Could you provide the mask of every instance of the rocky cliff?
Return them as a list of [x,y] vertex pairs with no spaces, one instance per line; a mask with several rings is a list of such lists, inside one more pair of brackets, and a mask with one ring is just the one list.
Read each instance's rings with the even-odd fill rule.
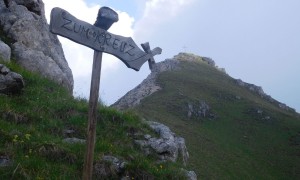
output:
[[[141,100],[162,89],[161,88],[156,81],[159,74],[166,71],[170,71],[177,70],[181,69],[180,63],[184,61],[194,62],[201,61],[216,69],[217,70],[226,74],[225,68],[219,68],[211,58],[205,57],[201,57],[196,55],[184,53],[180,53],[171,59],[167,59],[164,61],[155,64],[153,69],[150,75],[140,84],[122,97],[116,102],[112,106],[118,109],[122,110],[135,107],[140,104]],[[274,104],[278,107],[287,111],[295,112],[295,109],[292,108],[283,103],[280,102],[274,99],[263,91],[262,87],[242,81],[241,79],[233,79],[236,85],[240,86],[257,95],[269,102]],[[201,111],[194,112],[188,111],[188,117],[194,113],[203,114],[203,110],[202,106],[198,106]],[[196,109],[191,104],[192,102],[188,104],[188,109]],[[208,106],[204,101],[205,107]],[[210,108],[205,108],[205,112],[207,110]],[[236,98],[240,98],[238,95]],[[201,101],[200,104],[204,104]]]
[[73,78],[72,73],[64,56],[64,53],[61,44],[56,36],[49,32],[49,27],[46,20],[44,12],[44,4],[42,0],[0,0],[0,41],[2,41],[11,48],[11,53],[14,60],[26,69],[31,71],[40,73],[43,76],[51,79],[68,88],[71,93],[73,89]]
[[168,59],[164,61],[159,63],[156,63],[153,67],[151,74],[139,85],[127,93],[125,95],[112,105],[114,107],[121,110],[131,108],[139,104],[141,100],[157,91],[161,89],[161,88],[156,82],[157,75],[162,72],[166,71],[170,71],[179,68],[178,64],[180,62],[175,59]]
[[161,88],[156,82],[157,76],[161,73],[167,71],[171,71],[180,69],[180,61],[184,60],[185,61],[195,61],[200,60],[208,64],[209,65],[218,69],[221,71],[225,72],[225,70],[223,69],[219,69],[219,68],[215,66],[215,63],[211,58],[196,56],[192,54],[180,53],[179,54],[175,56],[171,59],[167,59],[164,61],[154,64],[151,72],[145,80],[140,84],[136,87],[127,93],[125,95],[112,105],[114,107],[118,109],[122,110],[134,107],[139,104],[141,100],[160,90],[161,90]]

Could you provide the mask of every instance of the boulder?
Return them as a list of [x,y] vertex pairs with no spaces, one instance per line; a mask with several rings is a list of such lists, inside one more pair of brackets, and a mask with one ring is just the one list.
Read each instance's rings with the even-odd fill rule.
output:
[[21,91],[25,84],[22,76],[21,75],[11,71],[5,66],[1,64],[0,65],[0,94],[13,94],[18,93]]
[[93,175],[95,178],[96,179],[123,179],[121,178],[125,170],[125,169],[127,162],[124,161],[117,158],[116,157],[107,155],[108,156],[103,156],[101,161],[96,162],[94,165]]
[[0,167],[3,167],[12,166],[13,164],[12,160],[7,156],[0,156]]
[[119,159],[113,156],[112,156],[106,155],[108,156],[103,156],[102,159],[104,161],[111,163],[111,165],[112,165],[114,169],[118,174],[124,172],[126,164],[127,164],[126,162]]
[[197,176],[195,172],[193,171],[188,171],[184,169],[181,169],[182,171],[185,175],[187,179],[188,180],[197,180]]
[[11,58],[11,50],[9,46],[2,41],[0,39],[0,61],[9,62]]
[[204,101],[203,100],[199,100],[201,101],[189,102],[187,105],[187,116],[189,119],[194,118],[199,119],[204,118],[208,118],[212,119],[216,118],[216,115],[212,113],[210,106]]
[[152,152],[159,157],[160,160],[165,161],[170,161],[174,162],[177,161],[179,154],[181,155],[183,162],[184,165],[186,166],[189,156],[189,154],[186,147],[184,138],[180,137],[178,137],[166,126],[160,123],[151,121],[147,121],[147,123],[150,127],[152,129],[160,136],[158,137],[152,137],[149,135],[145,135],[143,140],[135,140],[135,142],[145,153],[147,155],[151,154]]
[[62,47],[56,35],[50,33],[48,24],[47,23],[44,12],[44,5],[42,0],[10,0],[8,1],[0,0],[0,27],[5,35],[10,41],[9,45],[12,50],[12,55],[18,64],[31,71],[40,73],[43,76],[55,81],[64,86],[71,92],[73,91],[73,76],[64,55]]

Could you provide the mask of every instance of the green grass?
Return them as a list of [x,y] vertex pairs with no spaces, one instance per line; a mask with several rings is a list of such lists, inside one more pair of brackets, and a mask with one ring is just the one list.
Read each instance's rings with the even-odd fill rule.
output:
[[[194,169],[200,179],[300,179],[300,120],[299,115],[294,112],[287,112],[279,108],[275,105],[266,101],[257,95],[237,85],[231,77],[212,67],[201,61],[199,56],[199,61],[194,62],[181,61],[180,65],[182,69],[177,71],[165,72],[159,75],[158,82],[163,89],[144,99],[139,106],[134,109],[143,117],[155,120],[166,124],[174,131],[181,136],[185,138],[190,155],[189,165],[188,169]],[[216,119],[204,118],[187,119],[187,106],[188,102],[199,102],[199,100],[203,100],[210,105],[212,112],[216,115]],[[260,108],[264,112],[260,115],[254,111]],[[264,119],[267,115],[271,119]],[[241,99],[236,98],[238,95]]]
[[[84,159],[85,145],[81,144],[66,144],[62,140],[68,136],[63,132],[69,128],[75,131],[72,136],[79,138],[85,138],[86,134],[88,105],[87,101],[83,99],[74,99],[64,88],[49,80],[24,70],[15,64],[11,63],[6,65],[12,70],[21,74],[25,80],[25,87],[21,93],[16,95],[0,95],[0,156],[9,157],[13,162],[12,166],[4,167],[0,167],[0,179],[81,179]],[[124,174],[133,179],[151,178],[160,179],[166,179],[183,178],[179,171],[180,163],[168,163],[158,164],[156,159],[150,156],[146,157],[143,154],[133,143],[133,137],[128,134],[132,131],[143,133],[153,133],[140,119],[134,112],[119,112],[113,109],[103,106],[97,110],[99,115],[97,122],[97,136],[94,161],[98,163],[103,155],[112,155],[128,162]],[[110,178],[115,179],[119,176],[115,174]]]

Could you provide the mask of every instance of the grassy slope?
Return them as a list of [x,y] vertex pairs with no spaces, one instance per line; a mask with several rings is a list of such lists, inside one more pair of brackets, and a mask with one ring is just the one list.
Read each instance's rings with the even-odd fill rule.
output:
[[[13,70],[22,74],[25,80],[26,86],[21,94],[14,96],[10,96],[0,95],[0,156],[8,157],[13,160],[13,165],[9,167],[0,167],[0,179],[81,179],[84,153],[85,153],[85,145],[80,144],[74,145],[61,142],[66,136],[63,130],[70,129],[76,130],[74,136],[78,138],[85,138],[86,134],[88,104],[85,100],[75,99],[67,93],[65,89],[48,80],[23,70],[14,64],[7,65]],[[127,134],[133,131],[144,133],[152,133],[140,120],[137,116],[129,112],[121,113],[106,107],[102,107],[99,111],[101,117],[98,121],[97,128],[97,136],[95,154],[95,161],[99,161],[103,155],[112,155],[120,158],[128,162],[125,173],[128,176],[135,179],[143,177],[169,179],[178,176],[178,164],[167,163],[162,165],[157,163],[153,157],[145,157],[133,144],[133,138]],[[116,174],[110,178],[118,178]]]
[[[140,115],[166,124],[177,133],[185,138],[190,154],[189,169],[195,170],[201,179],[295,179],[300,179],[300,119],[297,114],[285,112],[242,87],[237,86],[231,77],[202,62],[199,58],[199,62],[191,62],[181,61],[182,70],[162,73],[158,79],[158,83],[164,88],[143,100],[136,110]],[[209,104],[217,118],[213,120],[207,119],[187,119],[187,102],[203,100]],[[255,109],[260,109],[264,111],[262,115],[255,113]],[[270,116],[272,120],[262,120],[266,116]],[[235,97],[240,96],[240,100]]]

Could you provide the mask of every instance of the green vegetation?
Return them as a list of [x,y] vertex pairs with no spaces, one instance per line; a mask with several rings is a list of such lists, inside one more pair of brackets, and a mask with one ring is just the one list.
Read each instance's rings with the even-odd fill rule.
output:
[[[61,140],[69,136],[65,131],[68,130],[74,130],[72,136],[84,139],[86,135],[88,103],[83,99],[74,99],[66,90],[55,83],[39,76],[26,71],[14,64],[6,65],[12,70],[19,73],[24,77],[26,85],[22,93],[12,96],[0,95],[0,157],[7,157],[13,161],[12,166],[0,167],[0,179],[81,179],[85,148],[85,144],[71,144],[65,143]],[[184,178],[178,171],[179,164],[169,163],[158,163],[154,157],[145,157],[133,143],[133,138],[129,133],[133,131],[141,133],[152,133],[146,125],[141,122],[140,118],[132,112],[126,112],[122,113],[107,107],[101,106],[98,111],[100,114],[97,126],[97,136],[95,152],[95,162],[99,162],[104,155],[111,155],[124,160],[128,163],[123,174],[131,179],[141,179],[145,178],[154,179],[165,179]],[[114,174],[109,178],[117,179],[118,175]]]
[[[177,134],[185,138],[190,156],[188,168],[196,171],[199,179],[300,179],[300,120],[299,115],[294,112],[288,112],[279,108],[243,87],[238,86],[231,77],[204,62],[199,57],[199,61],[181,61],[181,70],[161,73],[158,79],[158,83],[163,89],[144,99],[141,103],[135,110],[141,116],[166,124]],[[187,118],[188,108],[188,102],[198,102],[205,101],[210,107],[216,118]]]
[[[167,125],[180,136],[185,138],[190,157],[187,169],[196,171],[199,179],[300,179],[300,119],[299,114],[283,110],[243,87],[237,86],[233,79],[224,73],[206,64],[199,58],[198,62],[188,61],[181,61],[182,70],[162,73],[158,78],[158,82],[163,89],[144,99],[140,105],[132,111],[122,112],[103,106],[98,110],[100,114],[97,126],[97,139],[95,153],[95,162],[99,162],[104,155],[112,155],[128,162],[124,174],[135,179],[184,179],[179,172],[180,165],[171,163],[158,164],[153,157],[145,157],[133,143],[131,132],[152,133],[146,125],[141,122],[140,117],[161,122]],[[85,146],[84,144],[64,144],[63,139],[69,136],[64,130],[74,130],[72,136],[84,139],[86,135],[88,103],[83,99],[75,99],[63,88],[53,82],[26,71],[14,64],[8,64],[9,68],[23,75],[26,85],[21,94],[12,96],[0,95],[0,157],[9,157],[13,162],[11,166],[0,167],[0,179],[81,179]],[[188,103],[204,101],[210,106],[213,117],[187,119]],[[118,175],[114,174],[109,178],[116,179]]]

